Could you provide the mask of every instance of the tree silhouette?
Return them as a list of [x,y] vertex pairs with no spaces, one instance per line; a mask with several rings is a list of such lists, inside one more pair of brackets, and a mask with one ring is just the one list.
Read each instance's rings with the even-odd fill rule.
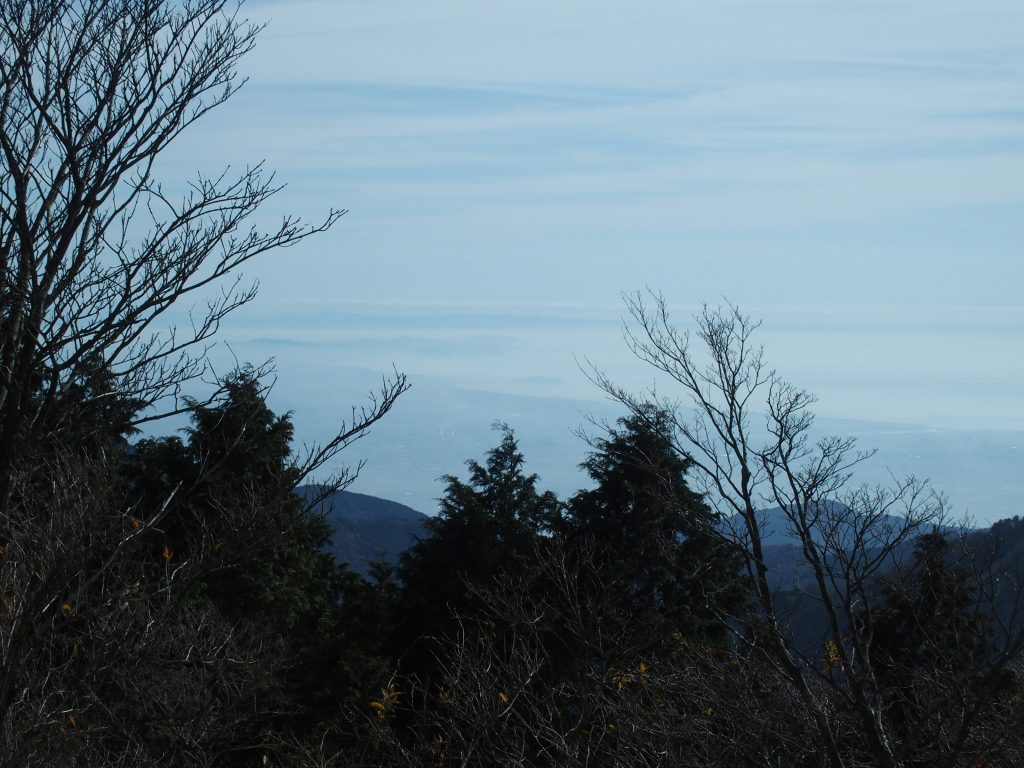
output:
[[692,463],[676,452],[668,438],[670,423],[668,414],[651,406],[641,414],[622,417],[606,436],[593,440],[594,450],[582,465],[597,487],[579,492],[567,502],[559,531],[578,545],[584,544],[589,558],[596,559],[607,599],[611,597],[606,588],[612,583],[620,585],[618,610],[641,630],[653,648],[678,636],[697,643],[724,636],[723,617],[736,609],[748,591],[738,573],[741,563],[738,551],[723,540],[719,517],[689,485],[685,477]]
[[398,623],[398,647],[417,642],[404,656],[408,671],[427,672],[431,667],[431,643],[457,630],[457,617],[478,616],[489,607],[480,590],[489,590],[502,581],[517,581],[531,571],[538,536],[557,514],[558,502],[553,493],[537,491],[537,476],[524,474],[524,459],[512,430],[506,425],[499,425],[502,441],[488,452],[485,465],[469,459],[469,480],[465,482],[452,475],[444,476],[446,487],[437,516],[426,522],[427,535],[403,554],[396,574],[401,584],[400,610],[402,615]]

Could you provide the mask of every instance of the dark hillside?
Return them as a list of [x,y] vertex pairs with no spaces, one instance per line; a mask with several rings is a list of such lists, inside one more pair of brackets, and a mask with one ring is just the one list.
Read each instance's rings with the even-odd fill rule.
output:
[[[334,531],[330,548],[337,561],[348,563],[353,571],[366,575],[370,561],[381,559],[393,564],[402,552],[414,543],[416,537],[422,535],[427,516],[405,505],[373,496],[345,491],[339,491],[318,502],[317,510]],[[297,487],[296,492],[305,499],[312,499],[321,493],[320,486],[309,485]]]

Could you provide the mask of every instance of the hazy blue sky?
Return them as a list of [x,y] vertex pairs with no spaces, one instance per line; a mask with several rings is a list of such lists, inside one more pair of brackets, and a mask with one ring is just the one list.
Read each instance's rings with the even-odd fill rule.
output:
[[[287,342],[313,343],[345,365],[408,370],[486,389],[578,397],[596,396],[573,359],[588,357],[627,383],[643,383],[647,374],[628,361],[619,333],[620,292],[651,284],[679,306],[680,323],[702,302],[728,298],[767,323],[762,338],[772,363],[789,378],[819,393],[823,414],[939,426],[1024,429],[1024,260],[1024,2],[798,2],[519,0],[248,2],[246,14],[269,25],[241,70],[252,79],[239,95],[179,141],[168,167],[213,169],[265,159],[289,185],[266,212],[271,217],[286,211],[317,217],[334,205],[351,211],[331,233],[265,260],[249,271],[264,284],[260,300],[226,327],[227,338],[273,351]],[[282,386],[302,372],[281,370]]]

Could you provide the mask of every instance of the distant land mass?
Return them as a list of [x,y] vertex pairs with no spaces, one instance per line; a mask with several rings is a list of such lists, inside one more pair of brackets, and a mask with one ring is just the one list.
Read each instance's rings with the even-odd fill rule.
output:
[[[575,432],[601,433],[591,421],[612,421],[624,413],[621,406],[603,399],[582,400],[497,393],[465,388],[434,378],[410,375],[411,388],[369,434],[346,450],[339,459],[352,466],[363,458],[367,462],[353,488],[360,492],[397,500],[425,513],[434,514],[445,487],[440,478],[448,473],[464,478],[467,459],[481,461],[500,438],[490,427],[496,421],[505,422],[516,431],[528,471],[540,475],[539,487],[566,498],[590,483],[579,467],[590,448]],[[939,429],[921,426],[819,417],[814,434],[857,437],[859,449],[877,449],[877,454],[857,468],[852,483],[891,484],[893,475],[929,478],[934,488],[950,496],[949,512],[955,517],[969,515],[977,526],[1024,513],[1020,500],[1020,480],[1024,475],[1024,432]],[[298,444],[328,438],[330,429],[381,380],[382,373],[339,366],[323,377],[279,381],[270,403],[278,412],[292,410]],[[758,414],[752,414],[753,427],[761,427]]]
[[[409,373],[411,388],[372,430],[338,456],[338,463],[350,466],[367,461],[352,490],[398,501],[427,514],[435,514],[445,486],[439,478],[448,474],[464,477],[467,459],[482,460],[499,439],[490,426],[496,421],[506,423],[515,430],[529,472],[540,475],[539,487],[566,498],[590,483],[579,467],[590,447],[575,432],[601,433],[591,421],[613,421],[624,413],[622,405],[604,399],[595,386],[592,399],[517,394],[471,387],[471,380]],[[856,468],[852,484],[891,484],[892,476],[929,478],[934,488],[948,495],[953,517],[970,516],[977,526],[1024,513],[1020,500],[1020,480],[1024,475],[1024,431],[949,429],[886,421],[867,421],[820,416],[815,423],[815,435],[856,436],[860,450],[878,449],[876,455]],[[335,430],[391,372],[345,364],[347,347],[260,339],[231,343],[245,359],[263,359],[272,354],[281,372],[267,401],[276,412],[293,414],[296,448],[329,440]],[[753,413],[751,426],[767,438],[762,415]]]
[[[818,598],[813,569],[805,559],[798,539],[788,526],[786,515],[780,507],[761,511],[760,515],[766,534],[764,538],[764,559],[770,584],[775,593],[779,620],[787,626],[799,652],[810,658],[819,658],[826,640],[830,637],[827,617]],[[1013,613],[1021,608],[1017,601],[1016,585],[1024,583],[1024,519],[1018,516],[995,522],[991,527],[962,530],[954,526],[939,530],[955,540],[962,535],[962,546],[952,547],[945,558],[950,567],[965,568],[964,574],[976,571],[980,574],[1006,572],[1011,576],[991,583],[996,613],[1007,622]],[[899,568],[904,568],[911,562],[918,538],[913,536],[894,549],[892,558],[879,574],[880,581],[874,585],[876,589]],[[884,516],[880,524],[900,526],[899,516]],[[933,530],[926,527],[919,532],[925,535]]]
[[[347,563],[354,572],[367,576],[372,561],[396,563],[402,553],[419,538],[427,535],[425,525],[427,516],[403,504],[366,494],[338,491],[320,500],[313,509],[321,514],[334,532],[328,548],[338,563]],[[765,533],[764,555],[770,582],[777,595],[780,620],[789,626],[800,652],[812,658],[820,655],[824,640],[830,635],[818,600],[813,597],[815,589],[813,572],[805,560],[797,540],[789,529],[782,508],[775,507],[760,512]],[[991,527],[968,531],[965,543],[968,550],[996,568],[1010,563],[1018,581],[1024,581],[1024,520],[1018,517],[997,522]],[[313,484],[299,487],[296,492],[305,499],[314,499],[322,493],[322,486]],[[914,550],[914,539],[906,542],[896,554],[896,560],[905,562]],[[1014,608],[1007,593],[1000,608],[1006,613]]]
[[[333,531],[329,548],[338,563],[347,563],[352,570],[364,576],[368,574],[370,563],[376,559],[394,564],[402,552],[412,545],[417,537],[425,535],[425,515],[403,504],[364,494],[338,490],[317,502],[313,511],[322,515]],[[322,486],[308,485],[296,488],[296,493],[308,500],[316,499],[322,492]]]

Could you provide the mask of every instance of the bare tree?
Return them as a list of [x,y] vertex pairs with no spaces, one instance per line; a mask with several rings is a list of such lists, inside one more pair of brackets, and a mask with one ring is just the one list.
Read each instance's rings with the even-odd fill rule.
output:
[[[180,197],[163,188],[153,173],[158,157],[186,128],[232,96],[242,84],[235,71],[238,60],[252,49],[259,27],[243,19],[228,0],[76,0],[11,0],[0,5],[0,376],[0,503],[6,503],[17,445],[59,407],[69,385],[99,366],[112,372],[117,392],[149,406],[138,420],[150,420],[187,407],[181,399],[183,385],[206,372],[208,344],[225,316],[254,297],[257,288],[236,275],[238,268],[260,253],[294,244],[331,226],[345,212],[333,209],[316,225],[288,216],[266,233],[248,222],[255,211],[281,188],[261,166],[197,176]],[[183,329],[167,323],[168,309],[192,301],[191,324]]]
[[[706,307],[696,317],[693,333],[674,326],[665,297],[650,291],[627,296],[626,340],[634,355],[668,377],[683,401],[652,391],[637,395],[623,389],[595,368],[591,378],[609,395],[641,418],[652,401],[672,415],[668,436],[679,453],[692,458],[697,481],[729,523],[724,534],[743,555],[756,598],[756,631],[737,632],[737,641],[762,654],[797,695],[815,726],[824,755],[831,766],[866,764],[894,768],[904,762],[873,656],[878,579],[906,556],[909,543],[922,534],[944,527],[948,521],[943,498],[915,477],[896,482],[888,489],[852,485],[853,470],[872,453],[858,450],[853,438],[815,436],[812,395],[790,384],[767,366],[762,349],[752,341],[758,325],[734,307]],[[765,556],[766,508],[778,507],[813,579],[808,593],[823,613],[829,630],[822,653],[826,666],[802,657],[789,636]],[[857,730],[857,749],[852,752],[837,717],[852,718]],[[998,663],[1005,664],[1020,650],[1018,629],[1010,638]],[[952,766],[962,755],[962,741],[942,758]]]
[[158,528],[167,507],[143,521],[125,512],[123,495],[107,481],[113,467],[102,460],[83,458],[75,451],[49,457],[45,471],[16,472],[10,519],[10,540],[0,561],[0,740],[5,746],[2,765],[90,765],[199,763],[198,755],[217,753],[231,737],[244,733],[247,710],[237,702],[253,695],[280,655],[251,627],[234,626],[204,604],[185,599],[190,585],[212,566],[209,559],[160,550]]
[[[116,728],[114,714],[97,710],[118,687],[139,683],[129,672],[144,661],[195,669],[194,688],[203,692],[206,671],[219,670],[215,680],[244,696],[244,681],[259,680],[260,638],[248,637],[214,617],[183,615],[176,595],[211,567],[209,555],[185,561],[142,546],[190,491],[180,486],[143,515],[113,483],[117,462],[107,451],[82,452],[66,428],[73,401],[131,403],[126,427],[213,403],[191,399],[210,368],[208,354],[222,319],[255,297],[257,285],[244,281],[238,270],[259,254],[291,246],[332,226],[345,211],[331,210],[317,223],[288,216],[267,231],[251,223],[259,208],[282,188],[262,165],[198,175],[179,193],[163,186],[155,174],[158,159],[182,132],[233,95],[243,83],[235,66],[253,47],[260,28],[241,17],[238,5],[224,0],[6,0],[0,4],[0,738],[17,748],[10,761],[44,760],[38,749],[61,731],[82,742],[77,723],[90,723],[92,737]],[[294,458],[279,480],[281,497],[311,472],[320,469],[388,412],[408,383],[397,372],[328,439]],[[121,761],[144,762],[140,734],[127,734]],[[331,488],[351,482],[355,472],[341,470]],[[172,321],[173,309],[189,312],[185,326]],[[203,733],[198,712],[191,734]],[[239,529],[259,516],[254,508]],[[81,384],[103,382],[99,391]]]

